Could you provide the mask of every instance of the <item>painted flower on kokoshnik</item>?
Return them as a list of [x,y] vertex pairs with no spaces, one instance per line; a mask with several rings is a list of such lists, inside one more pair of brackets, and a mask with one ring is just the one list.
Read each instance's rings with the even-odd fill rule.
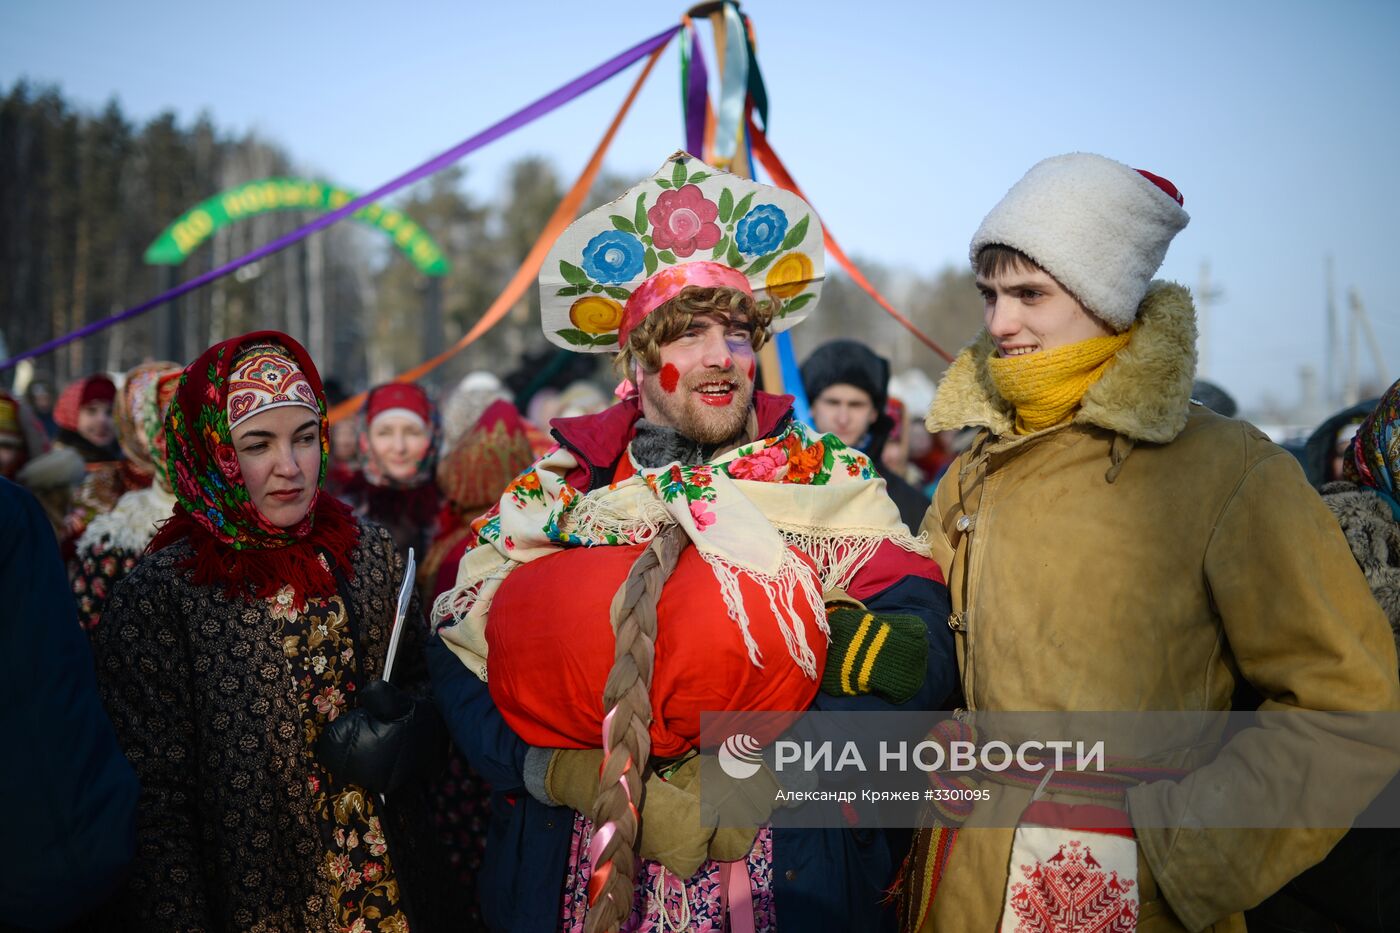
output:
[[738,222],[735,234],[735,241],[740,252],[749,255],[759,255],[768,253],[779,248],[788,229],[788,219],[781,209],[771,204],[759,204],[752,209]]
[[813,265],[810,259],[802,253],[793,251],[787,254],[774,263],[766,275],[765,284],[769,294],[780,299],[786,299],[801,293],[808,285],[812,279]]
[[589,241],[582,252],[582,269],[596,282],[602,284],[615,284],[629,282],[643,271],[645,250],[640,240],[634,235],[618,230],[609,230],[598,234]]
[[552,344],[577,352],[616,352],[619,336],[686,286],[736,288],[773,307],[773,331],[786,331],[807,317],[818,300],[825,272],[822,224],[808,205],[793,193],[717,169],[683,152],[676,152],[653,175],[575,221],[557,238],[541,267],[539,281],[542,328]]
[[569,320],[580,330],[590,334],[601,334],[615,332],[621,324],[623,316],[623,306],[610,298],[597,295],[589,295],[576,300],[569,309]]
[[654,247],[659,250],[670,250],[678,257],[684,258],[693,255],[697,249],[712,249],[721,239],[720,227],[714,222],[718,216],[718,207],[706,198],[696,184],[686,184],[678,189],[661,192],[654,206],[647,211],[647,217],[653,228],[652,238]]

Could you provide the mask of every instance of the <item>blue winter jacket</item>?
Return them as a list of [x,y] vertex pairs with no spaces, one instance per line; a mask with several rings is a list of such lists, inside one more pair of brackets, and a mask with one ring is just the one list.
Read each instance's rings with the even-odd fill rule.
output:
[[0,904],[4,904],[5,922],[21,929],[61,929],[104,902],[114,892],[134,854],[138,780],[117,744],[114,729],[99,699],[91,651],[77,618],[77,609],[52,528],[36,500],[25,489],[0,478],[0,732],[7,745],[7,766],[0,769],[0,800],[5,801],[7,832],[0,868]]
[[[427,650],[435,697],[456,743],[493,790],[486,853],[477,883],[483,916],[492,930],[513,933],[554,933],[558,929],[574,814],[568,807],[549,807],[530,796],[521,779],[527,745],[511,730],[495,706],[486,687],[436,636]],[[897,868],[885,833],[874,829],[773,829],[773,878],[777,922],[782,931],[886,931],[894,928],[893,910],[881,904]],[[924,577],[906,576],[864,601],[871,611],[917,615],[928,623],[929,653],[924,688],[907,703],[895,706],[872,695],[838,698],[819,693],[812,708],[826,711],[939,709],[957,685],[953,640],[945,622],[950,609],[946,586]],[[635,404],[622,403],[599,414],[555,421],[555,434],[589,471],[583,484],[591,489],[609,482],[638,416]],[[791,418],[791,398],[756,393],[755,403],[763,437],[781,432]]]

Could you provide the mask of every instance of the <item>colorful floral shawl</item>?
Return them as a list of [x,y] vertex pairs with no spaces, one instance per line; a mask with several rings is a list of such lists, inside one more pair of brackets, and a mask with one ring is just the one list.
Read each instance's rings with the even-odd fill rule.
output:
[[1400,380],[1389,388],[1370,415],[1363,421],[1344,455],[1343,464],[1343,478],[1372,489],[1386,501],[1396,519],[1400,521],[1400,504],[1397,500],[1397,490],[1400,486]]
[[161,428],[160,405],[159,398],[161,387],[168,375],[181,373],[181,366],[172,362],[153,362],[139,365],[127,373],[123,388],[117,395],[113,413],[119,442],[127,461],[143,474],[152,475],[161,482],[163,458],[156,460],[156,437]]
[[[510,483],[497,508],[477,523],[480,543],[463,558],[455,588],[441,595],[433,608],[443,639],[466,665],[485,680],[486,656],[485,622],[492,595],[512,568],[568,547],[646,543],[664,526],[679,524],[714,572],[731,617],[743,633],[752,664],[762,665],[739,589],[739,573],[762,586],[794,662],[813,680],[820,675],[796,611],[799,599],[822,621],[822,590],[847,587],[855,572],[885,540],[926,556],[927,543],[910,535],[867,457],[830,435],[820,436],[796,421],[778,436],[750,443],[702,465],[643,468],[632,461],[637,475],[586,494],[564,482],[579,463],[567,449],[556,449]],[[816,566],[818,580],[788,545],[811,557]]]
[[[187,564],[197,585],[221,584],[227,593],[266,598],[274,595],[284,586],[291,586],[299,608],[308,596],[330,596],[336,591],[335,568],[351,573],[350,555],[360,532],[347,506],[319,490],[325,482],[329,450],[325,397],[316,368],[304,348],[286,335],[271,330],[234,338],[211,347],[185,369],[164,423],[167,449],[166,475],[177,499],[173,517],[164,524],[150,545],[151,553],[188,537],[195,553]],[[322,454],[317,493],[305,519],[286,530],[269,522],[255,506],[243,482],[227,418],[228,377],[241,347],[271,343],[283,345],[304,371],[318,400]],[[316,558],[324,552],[331,570]]]

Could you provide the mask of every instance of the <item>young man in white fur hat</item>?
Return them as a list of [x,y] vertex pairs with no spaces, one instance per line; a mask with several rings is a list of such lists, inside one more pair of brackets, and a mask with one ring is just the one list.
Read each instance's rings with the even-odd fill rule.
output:
[[[985,330],[948,368],[926,422],[931,432],[975,427],[978,437],[947,471],[924,523],[951,592],[963,692],[970,712],[1226,710],[1241,677],[1264,697],[1263,710],[1397,710],[1396,647],[1337,526],[1291,457],[1247,423],[1221,417],[1191,400],[1197,326],[1189,293],[1178,285],[1151,281],[1174,235],[1188,223],[1182,197],[1170,181],[1097,155],[1075,153],[1041,161],[992,209],[971,241],[970,256],[985,303]],[[1111,930],[1243,930],[1242,913],[1328,853],[1342,829],[1185,829],[1171,815],[1223,789],[1216,806],[1301,799],[1310,778],[1303,760],[1329,738],[1266,727],[1239,733],[1210,764],[1167,747],[1156,735],[1138,735],[1141,769],[1109,776],[1093,788],[1058,771],[1041,790],[1000,782],[962,825],[1002,826],[958,830],[950,819],[921,831],[901,884],[904,928],[929,930],[1068,929],[1081,906],[1060,903],[1052,875],[1068,871],[1101,886],[1096,916]],[[1346,765],[1361,808],[1396,767],[1392,750]],[[1111,810],[1092,833],[1036,815],[1046,803]]]

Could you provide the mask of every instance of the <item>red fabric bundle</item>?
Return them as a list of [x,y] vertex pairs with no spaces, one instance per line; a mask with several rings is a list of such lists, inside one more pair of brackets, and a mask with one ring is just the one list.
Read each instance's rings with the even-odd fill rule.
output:
[[[506,720],[525,742],[540,747],[600,748],[604,684],[614,662],[615,642],[609,620],[611,602],[644,545],[568,549],[524,564],[508,575],[493,598],[486,631],[489,648],[489,691]],[[750,619],[750,632],[761,652],[762,669],[750,662],[741,631],[729,616],[713,572],[694,547],[688,547],[664,588],[659,606],[654,675],[651,690],[653,755],[672,758],[699,744],[701,711],[804,711],[820,687],[796,666],[760,587],[741,575],[740,588]],[[820,671],[824,665],[828,643],[809,607],[799,606],[799,615]],[[781,731],[788,721],[785,716],[774,720],[772,732]]]

